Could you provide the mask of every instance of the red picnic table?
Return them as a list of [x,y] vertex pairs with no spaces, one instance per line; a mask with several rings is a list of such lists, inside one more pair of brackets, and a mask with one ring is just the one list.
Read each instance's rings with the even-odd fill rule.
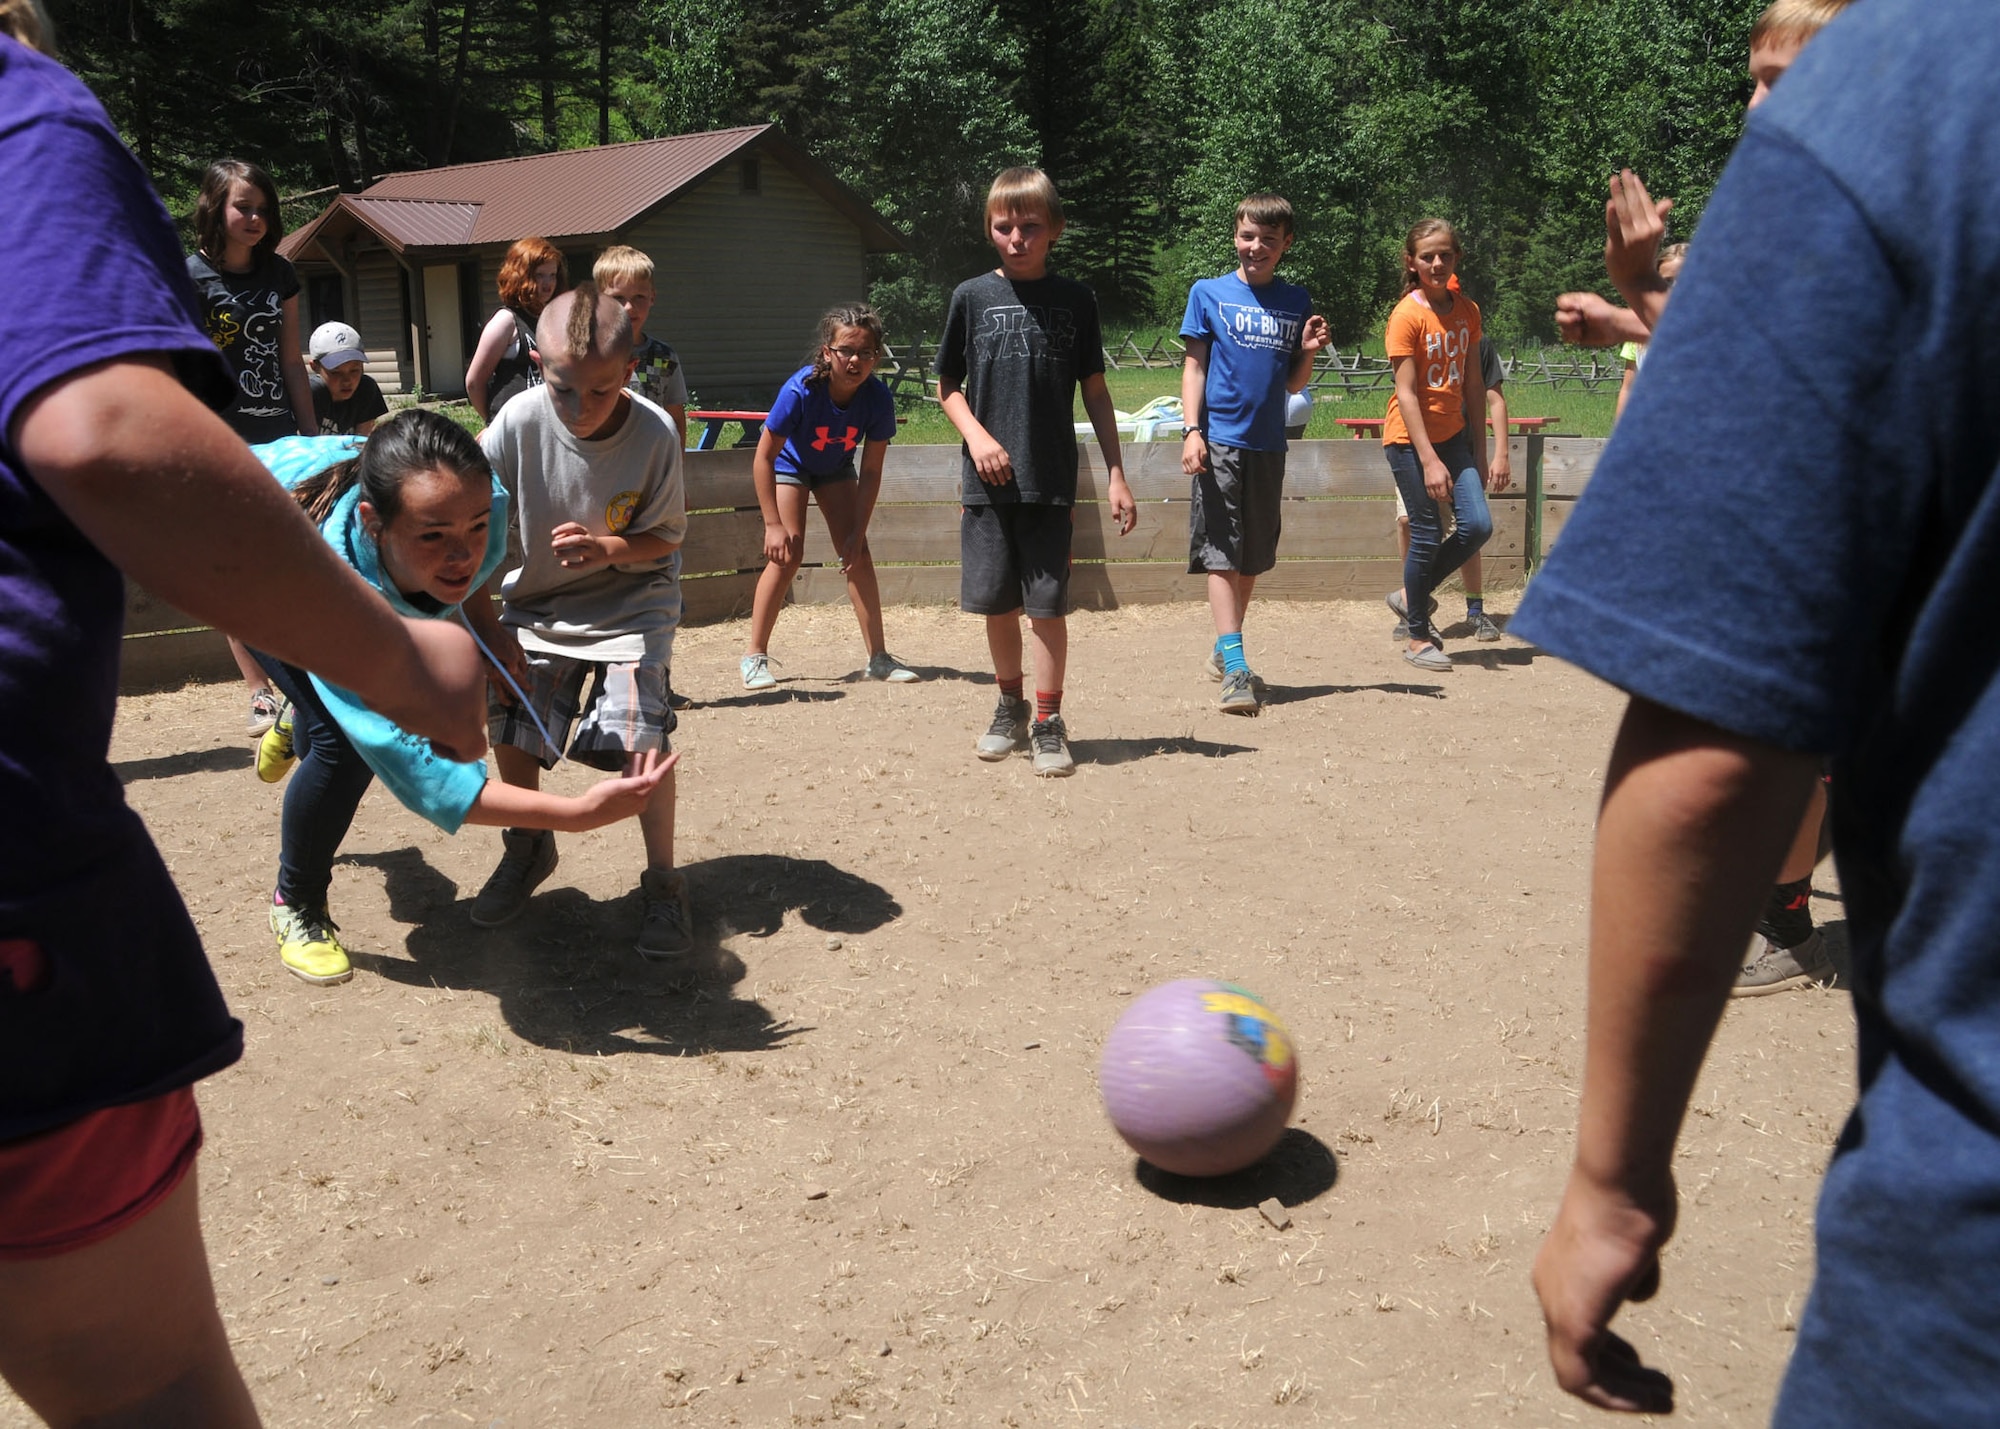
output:
[[730,422],[741,423],[743,433],[740,445],[748,445],[755,441],[763,423],[769,415],[768,411],[732,410],[696,410],[687,414],[692,418],[704,422],[704,427],[695,449],[703,451],[713,450],[717,445],[723,426]]
[[[1349,430],[1354,439],[1382,438],[1386,417],[1371,418],[1336,418],[1337,424]],[[1552,423],[1556,419],[1548,417],[1509,417],[1511,431],[1517,434],[1533,433]]]

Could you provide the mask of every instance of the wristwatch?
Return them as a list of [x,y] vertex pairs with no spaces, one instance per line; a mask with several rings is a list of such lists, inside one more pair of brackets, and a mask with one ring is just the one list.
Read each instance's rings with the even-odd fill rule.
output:
[[1181,434],[1184,441],[1188,436],[1200,433],[1201,429],[1197,426],[1182,425]]

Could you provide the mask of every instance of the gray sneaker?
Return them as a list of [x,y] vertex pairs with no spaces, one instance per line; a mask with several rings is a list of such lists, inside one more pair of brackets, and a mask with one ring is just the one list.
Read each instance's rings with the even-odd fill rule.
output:
[[1399,619],[1392,629],[1392,641],[1406,644],[1410,638],[1408,621]]
[[[1403,623],[1408,623],[1408,610],[1405,592],[1400,588],[1385,595],[1385,602]],[[1439,605],[1437,597],[1433,594],[1428,600],[1427,617],[1435,615]]]
[[1075,762],[1067,743],[1065,723],[1059,713],[1047,719],[1034,722],[1031,733],[1034,774],[1044,777],[1066,777],[1074,772]]
[[653,961],[675,960],[687,954],[693,947],[692,922],[685,875],[671,870],[648,867],[642,874],[640,887],[645,900],[643,922],[635,947],[642,956]]
[[1489,643],[1500,641],[1502,633],[1498,626],[1483,611],[1475,615],[1468,615],[1468,622],[1472,628],[1472,638],[1476,641]]
[[1238,715],[1255,716],[1262,711],[1251,673],[1246,670],[1226,675],[1222,684],[1219,703],[1224,712]]
[[976,753],[980,759],[989,762],[1004,760],[1014,753],[1027,748],[1030,741],[1031,707],[1026,699],[1010,699],[1003,695],[998,702],[989,729],[977,740]]
[[1448,673],[1454,670],[1453,663],[1441,648],[1434,644],[1426,644],[1415,649],[1405,647],[1402,658],[1418,668],[1435,673]]
[[[1223,663],[1220,656],[1211,650],[1202,667],[1203,671],[1211,680],[1219,682],[1223,680],[1225,672]],[[1251,670],[1249,677],[1253,689],[1260,700],[1264,697],[1267,686],[1263,678]]]
[[748,691],[759,691],[775,687],[778,682],[770,667],[773,662],[766,653],[752,653],[741,657],[740,670],[743,686]]
[[552,831],[503,829],[503,858],[472,902],[470,920],[480,927],[494,927],[511,921],[524,910],[534,890],[551,875],[558,863],[556,840]]
[[885,650],[870,657],[866,670],[867,677],[872,680],[900,683],[915,682],[921,678],[918,673]]
[[1731,996],[1755,996],[1784,991],[1810,984],[1825,985],[1833,980],[1835,971],[1819,930],[1815,929],[1805,941],[1790,949],[1780,948],[1761,933],[1753,937]]

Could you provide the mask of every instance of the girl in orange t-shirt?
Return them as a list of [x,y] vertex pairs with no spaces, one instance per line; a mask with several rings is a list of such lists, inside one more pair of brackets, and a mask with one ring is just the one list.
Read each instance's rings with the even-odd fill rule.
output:
[[[1411,229],[1405,241],[1406,293],[1389,318],[1384,339],[1394,371],[1395,392],[1386,414],[1384,449],[1410,521],[1410,546],[1405,560],[1403,589],[1391,593],[1386,601],[1409,626],[1404,659],[1425,670],[1445,672],[1453,668],[1431,626],[1432,590],[1481,548],[1493,530],[1484,491],[1487,469],[1485,422],[1467,423],[1464,413],[1485,411],[1485,395],[1478,357],[1482,319],[1472,299],[1453,291],[1452,277],[1462,252],[1454,229],[1442,219],[1424,219]],[[1455,512],[1455,526],[1449,538],[1442,536],[1442,504]]]

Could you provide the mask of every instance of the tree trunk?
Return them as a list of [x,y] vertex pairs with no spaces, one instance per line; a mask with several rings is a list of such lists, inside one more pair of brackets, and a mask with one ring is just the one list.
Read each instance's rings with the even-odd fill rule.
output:
[[557,55],[550,0],[536,0],[532,33],[539,84],[542,135],[545,146],[551,149],[558,147],[556,103],[556,83]]
[[611,90],[610,85],[613,0],[600,0],[598,8],[598,144],[607,145],[611,142],[610,131]]

